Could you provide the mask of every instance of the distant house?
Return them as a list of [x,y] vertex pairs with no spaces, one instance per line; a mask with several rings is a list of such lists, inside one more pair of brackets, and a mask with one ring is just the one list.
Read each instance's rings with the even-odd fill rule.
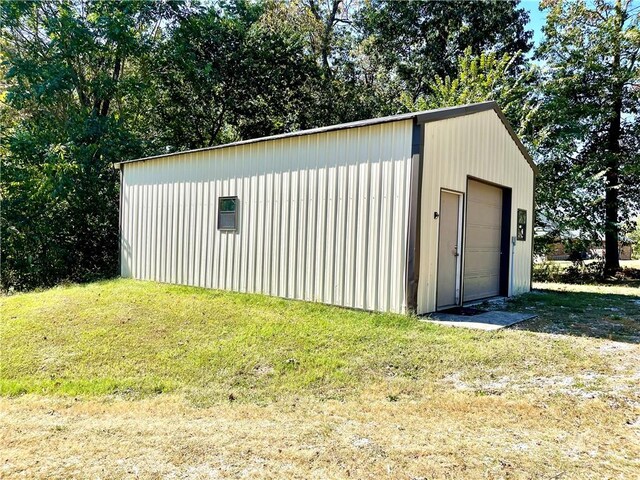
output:
[[[626,241],[618,243],[619,260],[631,260],[633,253],[633,248],[630,242]],[[592,253],[598,257],[604,258],[605,252],[605,245],[602,241],[597,247],[591,249]]]
[[369,310],[425,313],[488,297],[509,296],[530,290],[532,250],[533,186],[536,166],[495,102],[484,103],[398,115],[243,141],[214,147],[125,161],[115,164],[121,173],[121,274],[125,277],[265,294]]
[[[570,260],[572,256],[572,252],[567,249],[565,242],[557,241],[549,245],[549,250],[545,257],[549,260]],[[604,242],[599,242],[598,244],[582,251],[574,252],[583,258],[604,258],[605,252],[605,246]],[[631,244],[631,242],[619,242],[619,260],[632,260],[633,249]]]

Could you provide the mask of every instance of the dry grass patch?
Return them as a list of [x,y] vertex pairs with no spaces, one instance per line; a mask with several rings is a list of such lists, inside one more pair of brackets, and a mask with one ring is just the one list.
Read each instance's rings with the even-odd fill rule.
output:
[[25,398],[0,400],[0,461],[0,473],[8,477],[56,478],[408,478],[634,478],[640,468],[639,425],[634,425],[623,411],[612,409],[602,401],[538,403],[448,392],[412,402],[389,402],[363,398],[356,402],[323,401],[279,402],[263,406],[235,404],[222,404],[207,408],[193,408],[179,398],[163,396],[135,402],[80,401]]

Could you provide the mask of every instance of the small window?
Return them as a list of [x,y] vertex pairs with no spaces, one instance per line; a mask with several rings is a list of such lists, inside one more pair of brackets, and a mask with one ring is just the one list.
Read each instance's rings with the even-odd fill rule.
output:
[[220,197],[218,207],[218,229],[225,231],[237,231],[237,211],[238,197]]
[[524,241],[526,240],[527,220],[527,211],[523,209],[517,209],[517,240]]

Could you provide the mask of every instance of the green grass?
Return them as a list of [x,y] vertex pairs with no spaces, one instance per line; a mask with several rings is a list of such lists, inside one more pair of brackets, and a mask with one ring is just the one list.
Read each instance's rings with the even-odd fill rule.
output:
[[509,309],[521,311],[534,311],[540,316],[536,319],[514,327],[531,331],[599,338],[631,343],[640,343],[640,289],[633,287],[621,286],[572,285],[552,283],[540,283],[533,285],[538,288],[532,293],[518,297],[509,302]]
[[504,330],[490,333],[436,326],[407,316],[364,312],[262,296],[120,279],[0,298],[1,317],[0,395],[11,396],[25,393],[93,396],[114,395],[136,398],[166,392],[179,392],[199,401],[216,401],[229,398],[244,401],[268,401],[284,397],[353,398],[365,391],[379,391],[388,398],[413,397],[437,387],[441,379],[455,374],[465,381],[486,380],[502,375],[544,375],[552,368],[558,375],[575,373],[585,368],[606,371],[606,363],[567,337],[544,337],[525,331]]

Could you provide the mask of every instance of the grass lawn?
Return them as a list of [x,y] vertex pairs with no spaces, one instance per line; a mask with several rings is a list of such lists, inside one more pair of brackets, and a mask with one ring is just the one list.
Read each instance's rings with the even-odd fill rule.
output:
[[347,478],[637,478],[640,469],[640,301],[636,287],[540,285],[542,289],[509,302],[507,308],[539,312],[539,318],[506,330],[486,332],[441,327],[399,315],[369,313],[274,298],[126,280],[115,280],[0,298],[0,477],[201,478]]

